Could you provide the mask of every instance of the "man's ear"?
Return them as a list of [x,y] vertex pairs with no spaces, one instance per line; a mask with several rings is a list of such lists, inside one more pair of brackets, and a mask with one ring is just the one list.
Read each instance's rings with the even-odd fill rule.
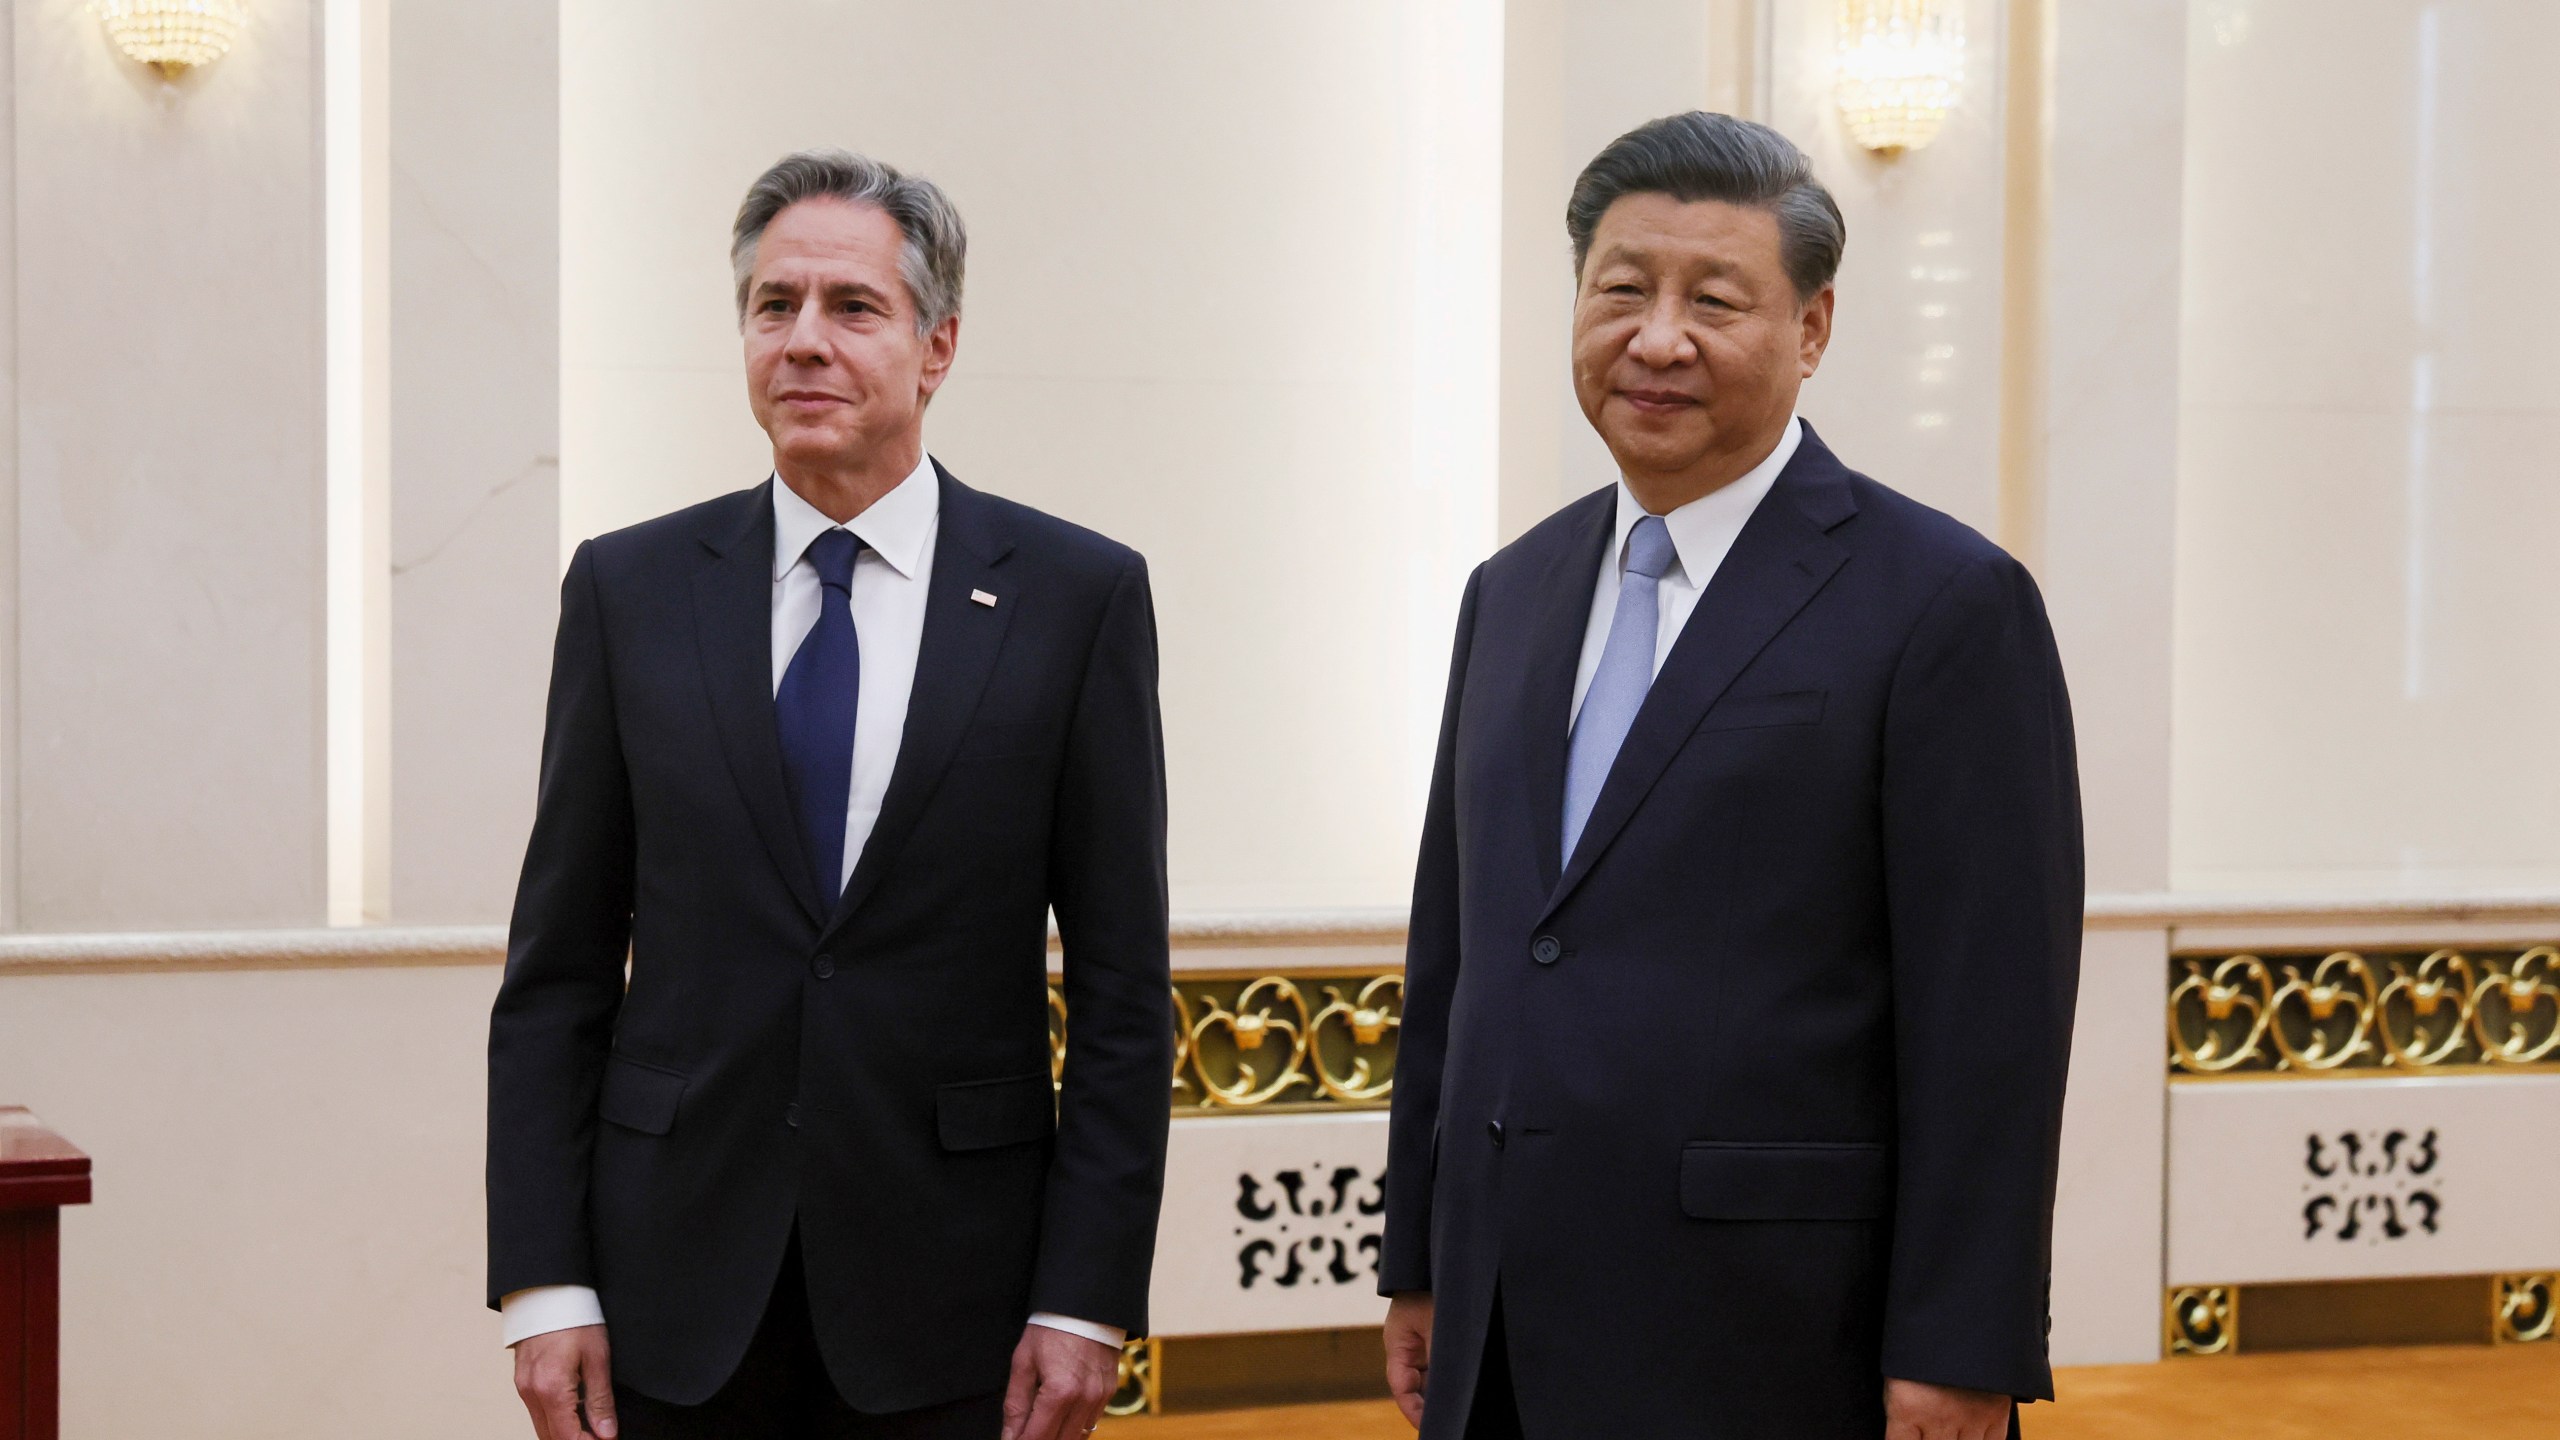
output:
[[1800,360],[1800,378],[1809,379],[1817,372],[1831,336],[1836,294],[1835,287],[1827,285],[1804,305],[1801,313]]
[[928,401],[942,385],[955,358],[961,316],[954,314],[943,319],[925,336],[926,352],[919,379],[921,396]]

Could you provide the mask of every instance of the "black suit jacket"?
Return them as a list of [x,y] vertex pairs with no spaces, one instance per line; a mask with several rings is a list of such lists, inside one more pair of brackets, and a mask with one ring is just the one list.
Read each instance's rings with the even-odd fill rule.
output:
[[[763,485],[582,544],[567,572],[535,816],[490,1040],[489,1296],[560,1282],[599,1290],[620,1381],[671,1403],[706,1400],[736,1367],[759,1321],[796,1218],[816,1333],[837,1387],[857,1409],[892,1412],[1000,1389],[1027,1315],[1046,1310],[1142,1332],[1166,1142],[1171,1061],[1162,758],[1152,606],[1143,559],[1103,537],[961,485],[944,471],[926,617],[903,739],[880,815],[840,904],[823,910],[782,770],[769,669],[774,516]],[[1073,1022],[1062,1088],[1053,1092],[1047,1033],[1046,929],[1055,909]]]
[[1462,1435],[1497,1284],[1528,1433],[1875,1439],[1883,1376],[2049,1397],[2045,1342],[2051,1203],[2080,935],[2082,866],[2073,736],[2059,663],[2036,588],[2020,565],[1971,530],[1843,467],[1810,431],[1704,591],[1631,727],[1574,855],[1558,854],[1571,687],[1616,501],[1608,490],[1569,506],[1484,563],[1466,591],[1419,864],[1392,1136],[1382,1289],[1437,1292],[1426,1437]]

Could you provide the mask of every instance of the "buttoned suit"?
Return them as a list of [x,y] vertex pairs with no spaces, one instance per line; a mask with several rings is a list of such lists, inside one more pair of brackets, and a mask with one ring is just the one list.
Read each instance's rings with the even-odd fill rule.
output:
[[[1000,1389],[1027,1315],[1045,1310],[1142,1333],[1166,1134],[1170,1055],[1162,755],[1153,618],[1144,561],[1101,536],[967,487],[936,467],[941,520],[918,658],[895,768],[840,900],[828,903],[795,815],[776,728],[771,654],[776,522],[766,486],[737,493],[581,544],[566,573],[537,807],[490,1036],[489,1296],[566,1283],[599,1291],[619,1384],[685,1406],[711,1397],[746,1353],[796,1226],[817,1347],[842,1399],[866,1413],[901,1412]],[[1062,1090],[1052,1085],[1045,957],[1052,910],[1062,939],[1070,1029]]]
[[1707,584],[1634,717],[1572,854],[1560,834],[1576,663],[1611,527],[1612,491],[1570,505],[1480,566],[1464,597],[1417,873],[1394,1112],[1381,1288],[1436,1296],[1424,1440],[1465,1436],[1497,1304],[1511,1386],[1527,1436],[1876,1438],[1885,1375],[2035,1398],[2051,1394],[2046,1355],[2050,1217],[2083,904],[2080,823],[2068,700],[2044,609],[2026,570],[1975,532],[1844,467],[1809,430]]

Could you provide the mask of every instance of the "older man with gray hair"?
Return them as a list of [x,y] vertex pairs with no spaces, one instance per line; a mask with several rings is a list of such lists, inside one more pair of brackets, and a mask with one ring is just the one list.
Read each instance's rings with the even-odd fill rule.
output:
[[1570,1436],[1816,1440],[2001,1440],[2020,1400],[2048,1398],[2049,1239],[2082,910],[2081,839],[2070,709],[2052,635],[2032,577],[1985,537],[1847,467],[1796,412],[1829,342],[1845,226],[1803,154],[1772,129],[1696,111],[1640,126],[1607,146],[1578,178],[1564,215],[1576,282],[1570,371],[1585,416],[1612,452],[1621,481],[1566,506],[1480,566],[1465,595],[1415,886],[1382,1262],[1390,1385],[1426,1440],[1542,1440]]
[[[565,576],[538,798],[489,1039],[488,1292],[516,1352],[517,1385],[541,1440],[779,1437],[1056,1440],[1095,1428],[1127,1334],[1142,1330],[1166,1142],[1170,1058],[1163,768],[1151,598],[1143,559],[1104,537],[963,485],[923,450],[923,418],[957,350],[966,237],[957,211],[931,182],[838,150],[788,155],[749,189],[732,247],[749,401],[774,456],[764,483],[579,545]],[[1074,1027],[1053,1070],[1045,954],[1054,911]]]

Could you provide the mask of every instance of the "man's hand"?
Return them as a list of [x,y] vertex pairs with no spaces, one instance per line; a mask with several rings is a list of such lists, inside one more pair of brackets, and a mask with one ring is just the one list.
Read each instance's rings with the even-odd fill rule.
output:
[[1011,1377],[1004,1402],[1002,1440],[1079,1440],[1097,1427],[1104,1407],[1118,1384],[1120,1351],[1109,1345],[1042,1325],[1028,1325],[1012,1359]]
[[1430,1293],[1410,1292],[1393,1296],[1383,1327],[1387,1380],[1396,1403],[1408,1422],[1419,1430],[1423,1418],[1434,1312],[1433,1297]]
[[2011,1397],[1987,1392],[1890,1378],[1885,1382],[1886,1440],[2006,1440],[2013,1403]]
[[614,1440],[617,1432],[606,1329],[603,1325],[587,1325],[527,1337],[515,1346],[515,1387],[531,1415],[538,1440]]

